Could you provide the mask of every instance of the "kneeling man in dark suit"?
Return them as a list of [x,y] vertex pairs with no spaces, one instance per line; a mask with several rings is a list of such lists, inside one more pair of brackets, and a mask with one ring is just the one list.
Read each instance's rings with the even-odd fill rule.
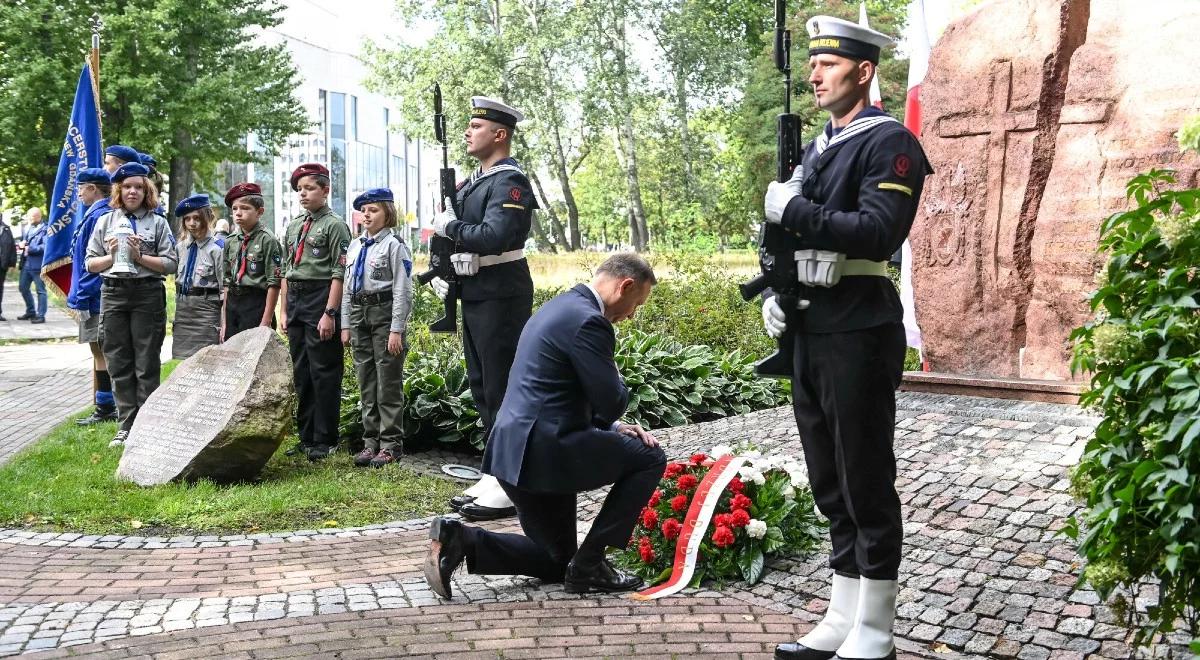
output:
[[[629,591],[640,587],[643,581],[612,566],[604,556],[607,546],[625,547],[638,517],[663,474],[666,458],[656,439],[638,425],[619,423],[618,418],[625,411],[630,397],[614,362],[616,341],[613,324],[632,317],[638,307],[645,303],[656,280],[649,263],[634,253],[614,254],[599,267],[591,284],[581,284],[544,304],[526,324],[521,334],[503,402],[487,442],[482,471],[494,475],[515,505],[524,535],[496,533],[449,518],[435,518],[430,530],[431,548],[423,569],[429,585],[441,598],[451,599],[450,575],[465,561],[471,574],[532,576],[551,583],[562,582],[569,593]],[[577,540],[576,494],[611,484],[612,488],[582,543]]]

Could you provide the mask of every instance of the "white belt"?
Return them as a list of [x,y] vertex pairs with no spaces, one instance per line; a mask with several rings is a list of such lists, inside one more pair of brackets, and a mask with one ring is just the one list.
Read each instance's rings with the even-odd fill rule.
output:
[[479,267],[486,267],[516,261],[524,258],[524,253],[523,249],[516,249],[504,252],[498,255],[483,255],[479,256],[478,263]]
[[888,277],[887,265],[887,261],[873,261],[862,259],[847,259],[843,265],[842,276],[875,276]]

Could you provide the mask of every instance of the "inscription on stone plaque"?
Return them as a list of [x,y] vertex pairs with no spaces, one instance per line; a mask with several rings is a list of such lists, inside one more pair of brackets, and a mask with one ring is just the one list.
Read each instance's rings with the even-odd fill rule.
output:
[[117,476],[145,486],[176,480],[192,481],[205,478],[220,482],[250,479],[257,475],[287,434],[290,425],[293,395],[289,356],[278,337],[268,328],[259,328],[239,334],[223,345],[205,347],[178,366],[141,409],[126,444]]

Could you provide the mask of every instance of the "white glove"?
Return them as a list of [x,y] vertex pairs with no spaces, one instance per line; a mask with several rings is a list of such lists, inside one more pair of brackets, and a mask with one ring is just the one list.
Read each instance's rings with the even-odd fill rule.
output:
[[784,184],[798,195],[802,193],[803,171],[804,169],[802,164],[798,164],[794,169],[791,178]]
[[785,312],[779,304],[777,296],[773,296],[764,300],[762,310],[762,314],[764,326],[768,335],[773,338],[777,338],[782,335],[786,328],[787,324]]
[[479,255],[475,253],[455,253],[451,255],[451,262],[456,274],[461,277],[467,277],[476,275],[479,270]]
[[451,222],[457,220],[453,206],[449,197],[445,197],[443,202],[444,206],[444,210],[434,216],[432,223],[432,227],[435,233],[440,236],[446,237],[445,228]]
[[781,222],[782,214],[790,201],[799,194],[793,187],[791,181],[787,183],[781,183],[773,181],[769,185],[765,195],[764,203],[766,220],[771,223],[777,224]]
[[439,277],[434,277],[430,282],[432,288],[439,298],[444,301],[449,291],[449,284],[444,280]]

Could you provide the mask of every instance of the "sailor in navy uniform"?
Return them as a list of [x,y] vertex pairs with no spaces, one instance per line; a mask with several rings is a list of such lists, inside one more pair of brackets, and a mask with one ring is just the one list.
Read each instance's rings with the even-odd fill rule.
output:
[[925,175],[932,173],[918,141],[901,123],[869,104],[869,89],[882,48],[893,43],[885,35],[837,18],[818,16],[808,21],[811,82],[818,107],[831,114],[823,132],[804,148],[801,163],[788,183],[771,182],[765,197],[765,218],[797,236],[800,249],[795,252],[802,304],[797,309],[784,310],[773,296],[764,301],[763,316],[768,333],[778,338],[788,326],[794,331],[793,396],[795,413],[816,505],[830,521],[833,578],[830,602],[823,620],[803,639],[776,647],[776,658],[894,658],[893,626],[903,532],[894,453],[895,389],[899,386],[905,353],[901,302],[885,268],[888,258],[903,244],[916,213]]
[[[529,236],[533,210],[538,207],[528,178],[510,154],[514,129],[525,118],[520,111],[495,99],[472,96],[472,110],[465,136],[468,154],[480,161],[480,167],[461,185],[454,200],[443,200],[444,210],[434,218],[433,227],[438,234],[455,240],[462,252],[451,256],[461,283],[463,341],[470,387],[485,430],[489,434],[502,401],[521,332],[532,311],[533,285],[523,247]],[[470,519],[485,520],[514,515],[516,509],[494,478],[485,476],[479,483],[451,501],[451,506]],[[444,297],[446,284],[437,278],[432,285]]]

